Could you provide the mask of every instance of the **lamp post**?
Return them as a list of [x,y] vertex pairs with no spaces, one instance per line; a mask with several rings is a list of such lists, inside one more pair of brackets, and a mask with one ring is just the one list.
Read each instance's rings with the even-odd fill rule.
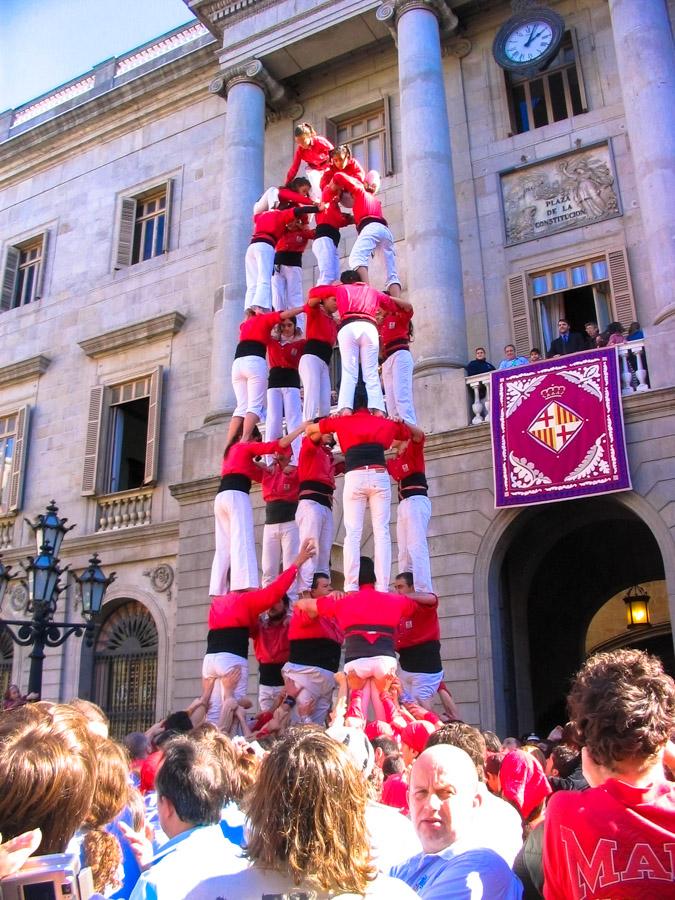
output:
[[[29,556],[26,563],[21,563],[26,577],[13,574],[10,567],[4,565],[0,556],[0,608],[10,581],[20,578],[28,586],[29,600],[27,611],[33,615],[30,620],[0,620],[0,628],[5,630],[18,646],[31,646],[28,692],[40,699],[45,648],[61,646],[72,634],[80,638],[84,633],[86,645],[93,646],[95,626],[108,586],[115,580],[115,572],[106,578],[100,567],[100,561],[96,552],[91,558],[88,566],[81,575],[74,575],[81,592],[83,623],[54,622],[59,596],[63,589],[59,579],[69,568],[60,568],[58,555],[63,538],[75,525],[66,526],[67,519],[58,518],[58,508],[52,500],[45,514],[38,515],[35,522],[26,521],[34,532],[38,551],[37,556]],[[16,633],[11,629],[17,627]]]

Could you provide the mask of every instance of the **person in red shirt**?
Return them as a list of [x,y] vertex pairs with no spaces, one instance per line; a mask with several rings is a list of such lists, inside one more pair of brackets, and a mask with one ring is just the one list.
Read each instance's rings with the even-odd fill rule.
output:
[[319,211],[320,206],[306,205],[284,209],[275,209],[254,215],[254,231],[245,256],[246,287],[245,310],[255,307],[264,310],[272,310],[272,294],[271,281],[274,268],[274,261],[276,244],[292,223],[298,223],[304,216]]
[[[329,166],[323,171],[320,184],[322,191],[330,185],[334,175],[340,172],[362,183],[366,181],[366,174],[360,163],[354,158],[348,145],[343,144],[333,148],[329,153]],[[354,203],[351,196],[345,191],[339,201],[346,205]]]
[[[429,605],[417,607],[412,616],[402,618],[397,629],[396,648],[399,654],[399,680],[403,689],[402,702],[407,703],[413,702],[421,705],[426,709],[431,709],[433,699],[443,678],[443,671],[440,653],[440,626],[438,618],[438,598],[430,592],[428,596],[432,599]],[[395,576],[394,586],[397,593],[404,596],[414,593],[412,572],[404,571]]]
[[358,378],[359,362],[368,395],[368,408],[383,412],[385,407],[378,371],[378,360],[379,342],[376,322],[381,309],[388,313],[402,306],[409,307],[406,301],[396,299],[378,291],[361,281],[359,274],[352,270],[346,270],[340,277],[341,284],[316,286],[310,290],[309,297],[322,299],[325,305],[333,296],[340,319],[340,326],[338,334],[342,372],[338,403],[338,410],[342,412],[351,411],[354,407],[354,394]]
[[248,672],[248,639],[257,629],[259,615],[269,609],[281,600],[296,579],[299,566],[315,552],[312,541],[305,541],[292,565],[265,588],[254,590],[236,590],[214,597],[209,610],[207,644],[202,670],[202,679],[214,678],[219,679],[212,692],[208,715],[209,721],[222,722],[225,714],[231,715],[234,710],[225,708],[223,702],[225,698],[220,680],[234,669],[239,668],[239,677],[234,687],[233,696],[235,701],[241,701],[246,695]]
[[[289,659],[283,669],[284,676],[290,679],[300,689],[297,698],[299,707],[311,704],[312,711],[304,717],[294,715],[293,719],[323,725],[331,708],[335,683],[334,676],[339,667],[343,635],[334,620],[311,616],[296,605],[293,610],[289,633],[290,644]],[[326,572],[316,572],[312,580],[310,596],[316,600],[329,594],[333,591],[329,576]]]
[[[300,330],[297,326],[297,318],[293,316],[283,320],[278,326],[279,332],[275,329],[267,346],[269,369],[267,392],[266,434],[267,440],[273,440],[281,437],[283,433],[283,423],[285,418],[287,432],[295,431],[302,422],[302,402],[300,393],[301,385],[299,367],[306,341],[302,338]],[[293,443],[292,465],[297,466],[300,446],[300,436]]]
[[306,167],[305,174],[312,186],[310,195],[317,200],[321,194],[320,182],[324,170],[328,167],[330,160],[330,152],[333,148],[333,144],[325,137],[317,134],[312,125],[308,122],[304,122],[294,128],[294,136],[296,148],[293,160],[286,175],[286,183],[290,182],[297,174],[300,165],[303,161]]
[[321,199],[324,204],[324,210],[316,214],[316,230],[312,248],[319,269],[316,281],[317,285],[331,284],[339,280],[340,272],[340,265],[338,249],[340,238],[340,230],[353,222],[353,217],[345,213],[341,210],[338,197],[330,186],[323,189]]
[[375,568],[370,557],[359,557],[358,591],[344,594],[337,592],[318,598],[300,598],[295,606],[311,616],[322,616],[336,621],[345,637],[345,662],[344,671],[347,676],[353,675],[365,681],[363,688],[363,711],[367,712],[370,693],[376,719],[386,720],[386,714],[376,684],[371,685],[372,680],[394,675],[396,671],[395,636],[400,618],[413,615],[419,604],[426,605],[434,602],[435,598],[424,595],[401,595],[380,591],[375,588]]
[[275,247],[274,264],[271,284],[272,288],[272,305],[275,310],[281,310],[301,305],[303,301],[302,276],[302,256],[309,241],[315,237],[315,230],[307,226],[307,222],[303,219],[289,225],[277,242]]
[[330,298],[323,303],[319,297],[313,297],[311,291],[303,310],[306,314],[306,342],[299,367],[299,372],[303,388],[303,419],[308,420],[329,414],[331,405],[331,388],[329,367],[332,359],[333,349],[337,339],[337,324],[333,316],[336,309],[335,301]]
[[374,196],[379,187],[379,176],[377,172],[370,171],[366,176],[365,183],[338,171],[330,182],[335,193],[340,194],[344,191],[348,192],[353,199],[353,213],[358,235],[349,257],[349,268],[359,271],[360,281],[368,282],[368,268],[372,257],[376,252],[382,256],[386,272],[385,289],[389,289],[392,296],[400,296],[401,284],[397,269],[393,235],[382,213],[381,203]]
[[[263,499],[265,503],[265,520],[262,539],[262,581],[264,586],[270,583],[278,576],[280,569],[285,569],[298,552],[299,542],[299,534],[295,516],[298,504],[299,483],[297,467],[290,464],[290,449],[287,445],[288,438],[284,438],[284,445],[281,441],[272,463],[264,470],[261,483]],[[297,598],[297,589],[295,584],[288,590],[292,602]]]
[[284,680],[282,670],[289,657],[289,627],[291,618],[289,593],[286,593],[279,601],[258,617],[257,626],[253,634],[253,643],[254,651],[259,667],[258,704],[260,712],[268,712],[277,706],[279,697],[284,688]]
[[[332,433],[336,434],[345,457],[345,479],[343,495],[343,510],[345,533],[343,549],[344,583],[346,591],[355,591],[358,585],[359,557],[365,510],[369,506],[373,532],[375,565],[378,591],[386,591],[390,582],[391,558],[391,542],[389,526],[391,511],[391,489],[383,452],[396,442],[407,439],[409,431],[406,425],[373,415],[363,408],[358,408],[353,415],[327,418],[307,427],[308,437]],[[358,391],[355,406],[362,402]]]
[[387,414],[393,418],[399,418],[410,424],[415,425],[416,421],[413,398],[413,360],[410,351],[410,342],[412,331],[413,306],[398,300],[396,308],[384,313],[378,322],[381,368]]
[[428,487],[425,472],[424,448],[425,436],[422,430],[413,425],[407,425],[411,436],[409,440],[399,446],[397,456],[387,461],[388,472],[397,483],[399,501],[396,526],[398,553],[398,572],[413,572],[415,589],[424,592],[432,592],[431,571],[427,535],[431,514],[431,502],[428,496]]
[[332,434],[320,435],[316,434],[312,437],[303,437],[299,458],[298,474],[299,480],[299,500],[296,515],[300,541],[311,536],[316,541],[317,553],[301,567],[298,579],[298,591],[308,593],[316,571],[323,572],[330,572],[330,557],[334,534],[334,525],[332,509],[336,474],[344,468],[343,463],[336,460],[332,450],[335,440]]
[[296,177],[286,185],[269,187],[254,205],[253,210],[254,215],[285,205],[285,207],[306,205],[310,194],[311,185],[308,179],[303,177]]

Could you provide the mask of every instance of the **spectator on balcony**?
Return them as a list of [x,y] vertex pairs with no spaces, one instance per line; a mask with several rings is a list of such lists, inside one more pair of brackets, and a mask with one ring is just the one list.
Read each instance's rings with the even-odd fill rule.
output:
[[594,321],[585,322],[584,330],[585,328],[585,335],[584,337],[586,349],[594,349],[598,346],[596,340],[600,332],[597,323]]
[[509,344],[504,347],[505,358],[500,361],[498,369],[501,370],[517,367],[528,364],[528,359],[523,356],[517,355],[515,346],[513,344]]
[[552,341],[548,353],[548,358],[560,356],[575,353],[586,349],[586,345],[584,339],[580,334],[570,331],[570,323],[562,317],[558,322],[559,336]]
[[611,322],[608,326],[607,331],[608,337],[607,346],[613,346],[625,343],[626,339],[624,335],[625,333],[625,327],[619,322]]
[[540,361],[542,357],[540,349],[537,347],[532,347],[529,354],[529,362],[534,363]]
[[495,366],[487,360],[485,347],[477,347],[475,350],[475,358],[469,361],[465,367],[468,376],[472,376],[489,372],[495,370]]
[[639,322],[637,321],[632,321],[628,329],[627,338],[628,341],[640,340],[644,340],[644,333]]

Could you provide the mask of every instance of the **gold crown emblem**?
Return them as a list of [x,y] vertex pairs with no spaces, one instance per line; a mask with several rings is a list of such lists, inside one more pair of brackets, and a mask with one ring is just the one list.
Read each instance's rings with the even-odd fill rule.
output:
[[558,399],[564,395],[566,389],[564,385],[554,385],[553,386],[546,388],[541,391],[541,395],[543,398],[548,400],[553,399]]

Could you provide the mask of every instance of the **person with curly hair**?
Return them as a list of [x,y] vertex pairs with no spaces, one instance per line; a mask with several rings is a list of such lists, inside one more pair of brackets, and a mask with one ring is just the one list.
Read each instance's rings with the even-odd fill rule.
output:
[[400,881],[378,873],[371,859],[365,816],[368,794],[366,782],[352,760],[346,747],[317,729],[292,728],[271,750],[261,765],[258,779],[247,794],[245,805],[248,818],[247,868],[240,872],[204,880],[190,898],[226,897],[230,900],[252,900],[266,896],[311,897],[320,900],[344,896],[402,900],[415,894]]
[[675,785],[665,779],[664,762],[672,767],[673,745],[668,742],[675,729],[675,681],[664,673],[660,660],[638,649],[622,649],[595,655],[588,659],[577,675],[568,698],[568,709],[581,747],[583,772],[591,787],[585,791],[558,791],[549,800],[544,827],[544,897],[548,900],[573,900],[577,898],[672,898],[675,879]]

